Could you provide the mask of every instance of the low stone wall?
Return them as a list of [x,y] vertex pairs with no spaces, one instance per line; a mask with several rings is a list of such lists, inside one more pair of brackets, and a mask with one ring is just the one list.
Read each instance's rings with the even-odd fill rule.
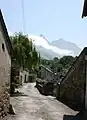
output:
[[8,93],[9,92],[3,92],[5,93],[0,93],[0,120],[2,119],[5,120],[7,119],[9,111],[10,97]]
[[39,77],[36,81],[36,86],[38,90],[39,90],[41,94],[48,95],[54,95],[53,91],[55,87],[53,82],[49,82],[45,80],[39,79]]

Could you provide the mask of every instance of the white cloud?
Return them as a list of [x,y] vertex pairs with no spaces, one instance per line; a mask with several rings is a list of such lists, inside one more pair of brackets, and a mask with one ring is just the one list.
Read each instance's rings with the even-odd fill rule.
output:
[[14,34],[12,32],[8,31],[9,36],[12,36]]
[[[52,45],[51,45],[47,42],[48,41],[43,38],[39,36],[32,35],[28,35],[29,39],[32,39],[33,43],[37,46],[41,46],[47,49],[51,50],[59,55],[59,56],[70,55],[74,56],[74,55],[73,51],[72,51],[65,49],[61,49]],[[9,31],[8,32],[9,36],[11,36],[15,34]],[[50,52],[50,51],[49,50],[49,52]]]
[[71,51],[64,49],[59,49],[59,48],[49,44],[50,43],[46,42],[48,41],[39,36],[32,35],[28,35],[29,37],[30,38],[31,38],[34,44],[38,46],[41,46],[45,48],[53,51],[61,56],[67,55],[71,55],[74,56],[74,55],[73,51]]

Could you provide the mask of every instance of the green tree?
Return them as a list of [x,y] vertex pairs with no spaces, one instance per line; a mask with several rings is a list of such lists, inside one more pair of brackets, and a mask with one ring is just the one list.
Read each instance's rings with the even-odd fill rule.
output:
[[53,61],[58,62],[59,59],[57,58],[59,57],[55,57],[53,60]]
[[33,68],[35,68],[38,62],[38,53],[36,51],[35,45],[32,51],[32,56]]
[[41,61],[41,57],[39,52],[38,62],[40,65]]
[[67,72],[67,71],[75,59],[74,57],[70,56],[63,56],[63,57],[59,59],[56,57],[52,60],[48,60],[44,59],[41,60],[41,64],[42,64],[48,67],[54,72],[58,72],[62,73],[65,72],[63,73]]
[[62,64],[64,66],[62,67],[67,67],[71,65],[75,58],[71,56],[64,56],[59,60],[59,64]]
[[32,69],[32,67],[35,67],[38,62],[38,54],[35,48],[35,45],[33,48],[33,44],[31,39],[30,38],[29,40],[27,35],[23,35],[22,33],[16,33],[15,35],[10,37],[12,42],[14,52],[13,53],[13,58],[15,58],[15,61],[16,59],[18,65],[21,67],[25,68]]

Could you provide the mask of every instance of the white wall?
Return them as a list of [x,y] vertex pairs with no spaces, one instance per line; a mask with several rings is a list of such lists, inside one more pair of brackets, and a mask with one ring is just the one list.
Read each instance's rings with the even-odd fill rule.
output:
[[[20,78],[20,83],[22,86],[25,81],[25,74],[26,76],[26,82],[28,82],[29,77],[29,73],[26,71],[20,71],[20,75],[19,80]],[[21,81],[21,77],[22,75],[22,79]]]

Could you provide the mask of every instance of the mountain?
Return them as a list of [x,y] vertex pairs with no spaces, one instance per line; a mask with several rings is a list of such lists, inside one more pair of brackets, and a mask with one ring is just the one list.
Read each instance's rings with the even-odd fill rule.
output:
[[67,49],[71,51],[73,51],[74,55],[77,55],[81,50],[76,44],[68,41],[66,41],[63,39],[58,39],[60,40],[52,41],[51,44],[61,49]]
[[77,53],[79,53],[81,49],[75,44],[70,42],[68,42],[62,39],[56,41],[50,42],[42,35],[38,36],[28,35],[30,36],[28,36],[30,40],[31,38],[34,45],[35,45],[38,52],[40,52],[41,56],[42,57],[46,59],[53,59],[54,57],[58,57],[59,58],[65,55],[70,55],[75,56],[79,54]]
[[58,58],[58,54],[50,49],[50,50],[45,48],[41,46],[36,46],[36,50],[39,52],[40,52],[42,58],[49,59],[53,59],[56,55]]

